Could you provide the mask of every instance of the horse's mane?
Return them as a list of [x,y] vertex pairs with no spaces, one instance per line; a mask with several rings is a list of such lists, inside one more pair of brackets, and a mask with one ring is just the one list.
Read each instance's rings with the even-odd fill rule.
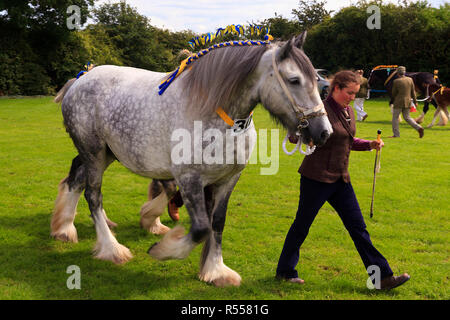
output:
[[[248,77],[256,68],[264,53],[269,49],[269,45],[261,45],[259,46],[233,46],[216,49],[210,52],[193,63],[190,71],[185,74],[182,79],[185,92],[189,98],[189,104],[188,108],[204,115],[212,113],[220,106],[227,112],[231,109],[239,94],[243,87],[244,82]],[[309,81],[316,81],[314,69],[310,61],[303,51],[293,46],[292,50],[290,50],[289,57],[295,61],[301,70],[306,76]]]
[[182,79],[185,92],[189,97],[189,108],[196,110],[202,114],[209,114],[215,111],[219,106],[227,111],[230,109],[233,99],[242,88],[240,86],[243,82],[256,68],[262,56],[267,49],[266,45],[249,47],[233,46],[216,49],[202,57],[192,64],[192,68]]

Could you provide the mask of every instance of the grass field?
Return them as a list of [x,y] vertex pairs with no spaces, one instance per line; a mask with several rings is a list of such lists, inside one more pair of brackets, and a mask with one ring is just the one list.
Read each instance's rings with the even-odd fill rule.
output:
[[[139,210],[147,198],[148,180],[133,174],[116,162],[105,173],[103,188],[104,206],[109,217],[119,225],[115,230],[118,241],[130,248],[135,257],[128,263],[120,266],[91,257],[96,238],[86,201],[81,197],[75,222],[79,239],[79,244],[63,243],[51,239],[49,224],[59,181],[67,175],[75,150],[63,126],[60,106],[53,103],[51,97],[44,98],[0,99],[0,299],[210,299],[214,300],[257,299],[291,300],[316,299],[449,299],[449,246],[450,126],[426,129],[424,139],[419,139],[416,131],[402,121],[400,139],[384,139],[386,145],[382,152],[381,171],[377,176],[374,219],[369,218],[375,152],[352,152],[350,166],[352,181],[373,242],[388,260],[395,274],[408,271],[412,278],[407,284],[389,292],[374,292],[366,288],[367,274],[352,241],[340,220],[327,203],[319,213],[300,252],[299,274],[306,282],[304,286],[275,281],[274,276],[278,259],[286,234],[295,215],[298,201],[299,177],[297,170],[302,158],[299,154],[288,156],[281,151],[281,143],[285,132],[280,130],[280,154],[279,169],[277,175],[260,175],[260,169],[269,165],[248,165],[231,196],[223,238],[223,261],[243,277],[241,287],[216,288],[197,279],[201,249],[199,245],[186,260],[158,262],[149,257],[146,252],[150,245],[161,239],[139,228]],[[368,100],[364,106],[370,115],[365,122],[357,124],[357,137],[373,140],[378,129],[382,129],[384,137],[392,135],[389,110],[386,100]],[[65,271],[69,265],[78,265],[81,271],[81,290],[69,290],[65,284],[69,276]],[[263,108],[257,107],[254,118],[257,129],[276,128]],[[189,229],[189,219],[183,206],[180,223]],[[161,222],[171,227],[175,225],[165,213]],[[432,119],[429,112],[426,124]]]

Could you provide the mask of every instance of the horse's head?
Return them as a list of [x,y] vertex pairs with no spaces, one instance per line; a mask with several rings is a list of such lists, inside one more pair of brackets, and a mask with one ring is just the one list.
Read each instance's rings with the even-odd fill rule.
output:
[[301,132],[304,144],[323,145],[333,131],[327,116],[317,88],[317,80],[314,68],[310,61],[303,51],[302,47],[306,37],[306,31],[299,36],[279,46],[275,46],[265,52],[256,71],[261,75],[258,87],[262,104],[269,111],[271,115],[285,127],[290,135]]

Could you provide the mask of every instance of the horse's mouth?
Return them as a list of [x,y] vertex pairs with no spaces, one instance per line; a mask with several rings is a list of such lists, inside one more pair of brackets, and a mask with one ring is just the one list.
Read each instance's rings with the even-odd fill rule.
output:
[[302,143],[310,147],[311,148],[312,148],[317,145],[316,144],[313,139],[312,137],[308,136],[304,137],[302,137]]

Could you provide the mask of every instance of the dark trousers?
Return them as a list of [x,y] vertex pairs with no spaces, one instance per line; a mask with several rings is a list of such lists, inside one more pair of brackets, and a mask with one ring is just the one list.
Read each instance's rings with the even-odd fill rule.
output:
[[313,222],[318,212],[327,200],[334,209],[335,209],[343,222],[351,237],[362,260],[366,269],[373,264],[380,267],[381,279],[393,275],[392,271],[387,261],[373,245],[368,232],[358,203],[351,183],[346,183],[341,179],[334,183],[325,183],[309,179],[302,175],[300,183],[300,197],[298,209],[295,219],[287,235],[278,264],[277,271],[277,276],[288,278],[297,278],[298,274],[295,268],[299,260],[299,250],[306,237]]

